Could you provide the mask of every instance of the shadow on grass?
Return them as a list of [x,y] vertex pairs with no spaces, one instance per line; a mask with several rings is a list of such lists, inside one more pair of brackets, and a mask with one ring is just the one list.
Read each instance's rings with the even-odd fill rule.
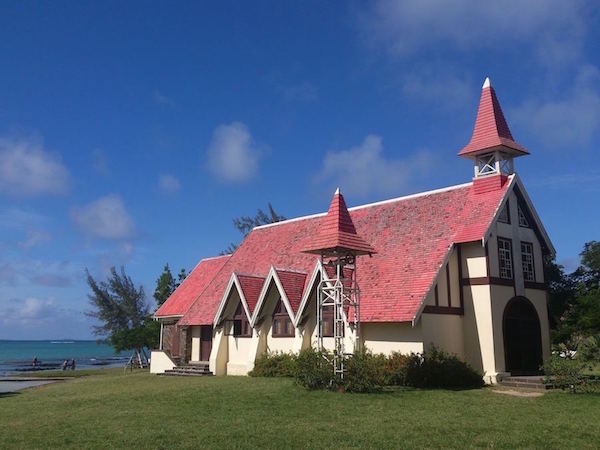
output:
[[20,395],[20,392],[1,392],[0,395],[0,399],[5,398],[11,397],[15,396]]

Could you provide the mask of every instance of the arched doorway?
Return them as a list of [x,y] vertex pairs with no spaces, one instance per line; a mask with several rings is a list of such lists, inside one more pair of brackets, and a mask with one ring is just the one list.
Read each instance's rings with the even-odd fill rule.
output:
[[526,297],[515,297],[509,301],[505,309],[503,319],[503,330],[506,370],[513,375],[525,375],[538,374],[542,361],[541,327],[537,313],[532,303]]

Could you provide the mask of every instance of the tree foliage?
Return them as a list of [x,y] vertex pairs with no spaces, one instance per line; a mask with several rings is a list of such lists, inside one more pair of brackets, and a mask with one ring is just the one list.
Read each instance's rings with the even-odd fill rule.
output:
[[123,266],[119,273],[113,266],[110,271],[110,275],[106,281],[97,282],[86,268],[87,281],[92,293],[87,296],[93,308],[87,315],[98,320],[102,324],[93,327],[94,333],[107,339],[117,352],[130,349],[140,350],[146,347],[151,348],[157,346],[158,330],[158,324],[151,319],[148,306],[145,300],[145,294],[142,286],[136,287],[131,278],[126,273]]
[[159,307],[164,303],[183,281],[187,276],[186,270],[182,268],[177,276],[177,281],[174,277],[171,271],[168,263],[166,263],[162,272],[156,282],[156,288],[153,296],[157,303],[157,307]]
[[574,352],[582,358],[590,358],[600,361],[600,353],[597,346],[600,341],[600,242],[592,241],[585,244],[581,255],[581,264],[572,274],[563,276],[562,280],[554,286],[550,282],[550,311],[554,308],[556,312],[561,312],[556,329],[553,332],[553,341],[564,354],[569,355]]
[[[269,201],[267,213],[259,208],[255,216],[241,216],[233,219],[233,225],[243,236],[245,238],[253,228],[259,226],[286,220],[286,217],[277,213]],[[231,254],[237,249],[238,244],[232,243],[220,254]]]

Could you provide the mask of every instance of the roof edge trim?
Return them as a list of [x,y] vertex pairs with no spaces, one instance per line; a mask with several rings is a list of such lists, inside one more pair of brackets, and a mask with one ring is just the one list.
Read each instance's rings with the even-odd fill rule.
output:
[[[440,193],[462,188],[472,185],[472,181],[469,182],[451,186],[422,192],[375,202],[356,206],[348,208],[348,211],[353,211],[375,206],[378,206],[390,203],[407,200]],[[253,230],[257,230],[272,227],[297,221],[326,216],[328,212],[323,212],[321,213],[311,214],[273,223],[258,226],[253,228]]]

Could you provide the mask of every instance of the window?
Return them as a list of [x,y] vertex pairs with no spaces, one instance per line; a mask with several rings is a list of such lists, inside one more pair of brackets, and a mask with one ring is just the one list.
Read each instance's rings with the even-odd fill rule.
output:
[[[321,319],[322,323],[322,337],[334,337],[334,323],[335,325],[334,316],[334,305],[323,306]],[[340,334],[344,337],[345,332],[343,323],[339,323],[338,326],[341,327]]]
[[520,205],[518,205],[518,216],[519,226],[529,228],[530,226],[529,222],[522,209]]
[[252,329],[246,314],[240,301],[234,315],[233,326],[233,336],[238,337],[252,337]]
[[280,298],[274,310],[273,317],[273,322],[272,337],[295,337],[295,331],[294,326],[281,299]]
[[322,337],[333,337],[334,335],[333,331],[334,317],[334,310],[332,305],[322,307],[322,314],[321,318],[322,326]]
[[498,246],[499,266],[500,278],[507,279],[513,279],[513,269],[512,258],[511,241],[507,239],[502,238],[498,238]]
[[509,205],[509,204],[508,200],[506,204],[500,213],[498,217],[498,221],[502,223],[505,223],[510,224]]
[[533,256],[533,244],[528,242],[521,242],[521,251],[523,271],[524,281],[535,281],[534,257]]

